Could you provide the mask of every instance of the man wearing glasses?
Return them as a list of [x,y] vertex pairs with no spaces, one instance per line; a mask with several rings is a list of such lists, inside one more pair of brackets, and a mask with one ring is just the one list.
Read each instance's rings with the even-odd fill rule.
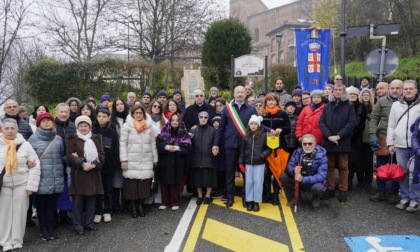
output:
[[299,190],[304,191],[312,191],[312,206],[317,209],[320,205],[320,198],[326,187],[326,179],[328,167],[328,160],[326,156],[326,151],[323,147],[316,145],[316,141],[314,136],[310,134],[307,134],[302,137],[302,147],[294,151],[287,165],[286,172],[280,175],[280,178],[285,191],[289,206],[294,206],[295,202],[293,197],[295,190],[294,186],[296,181],[300,181]]
[[334,78],[334,84],[341,83],[343,82],[343,79],[341,75],[336,75]]
[[19,111],[18,104],[15,100],[10,99],[5,102],[4,106],[5,116],[4,118],[11,118],[16,120],[18,125],[19,133],[23,136],[25,140],[28,140],[29,138],[33,133],[33,132],[29,124],[26,120],[21,119],[18,114]]
[[205,99],[204,92],[198,89],[194,91],[194,104],[193,104],[186,108],[185,113],[183,119],[188,131],[195,126],[199,125],[198,114],[203,111],[206,111],[209,115],[208,122],[211,122],[212,118],[216,115],[216,111],[214,107],[206,103],[205,104]]

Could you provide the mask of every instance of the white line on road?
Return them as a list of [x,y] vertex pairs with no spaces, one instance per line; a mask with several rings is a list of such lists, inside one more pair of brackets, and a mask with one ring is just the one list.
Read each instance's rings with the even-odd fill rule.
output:
[[195,203],[196,198],[192,198],[189,203],[186,210],[185,211],[173,236],[170,243],[166,246],[164,252],[175,252],[179,251],[181,245],[187,232],[193,216],[197,207],[196,201]]

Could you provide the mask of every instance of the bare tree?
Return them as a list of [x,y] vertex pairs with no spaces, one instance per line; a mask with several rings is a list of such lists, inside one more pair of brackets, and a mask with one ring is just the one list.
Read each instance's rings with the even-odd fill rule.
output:
[[52,42],[49,46],[56,46],[67,56],[74,60],[81,62],[86,60],[89,61],[104,48],[103,34],[107,33],[107,25],[104,17],[105,9],[111,0],[97,0],[93,1],[85,0],[57,0],[53,1],[45,0],[40,5],[41,21],[38,26],[48,35]]

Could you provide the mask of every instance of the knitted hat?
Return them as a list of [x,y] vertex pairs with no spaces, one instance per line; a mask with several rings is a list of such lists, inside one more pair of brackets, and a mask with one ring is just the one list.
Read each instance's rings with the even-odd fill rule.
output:
[[149,96],[150,99],[152,96],[150,92],[145,91],[144,93],[143,91],[142,97],[147,96]]
[[319,89],[314,89],[316,90],[313,90],[310,94],[311,99],[312,97],[317,95],[318,96],[324,97],[322,96],[324,96],[324,92],[323,91]]
[[302,91],[299,89],[295,89],[294,91],[293,89],[292,96],[292,97],[295,96],[302,96]]
[[218,92],[218,89],[216,87],[212,87],[211,89],[210,87],[210,92],[214,91],[217,92]]
[[87,116],[81,115],[82,116],[78,116],[75,121],[76,129],[81,122],[85,122],[89,124],[90,126],[91,127],[92,127],[92,123],[91,119]]
[[263,99],[257,99],[256,101],[255,99],[254,105],[256,104],[260,104],[258,103],[263,104]]
[[36,121],[36,125],[38,128],[40,124],[42,119],[47,118],[54,122],[54,118],[50,113],[46,112],[40,114],[39,115],[38,113]]
[[330,87],[333,91],[334,89],[334,85],[332,84],[326,84],[324,87],[325,90],[325,87]]
[[258,96],[266,96],[266,92],[263,91],[259,93]]
[[89,97],[86,102],[86,103],[91,102],[93,102],[96,106],[96,102],[95,98],[91,97]]
[[288,101],[285,105],[285,109],[286,108],[290,105],[295,106],[293,107],[297,108],[296,102],[292,101]]
[[351,87],[346,88],[347,93],[350,94],[355,94],[359,95],[359,91],[360,93],[359,89],[353,86],[349,86]]
[[261,121],[262,123],[263,119],[261,116],[253,115],[252,115],[249,121],[248,125],[250,125],[252,121],[253,122],[254,122],[258,124],[258,126],[261,126]]
[[176,89],[177,90],[174,90],[172,95],[174,96],[174,95],[178,94],[182,95],[180,90]]
[[100,101],[101,103],[105,101],[111,101],[110,96],[105,94],[103,94],[100,99]]
[[302,90],[302,87],[298,84],[294,86],[294,89],[298,89]]
[[221,121],[221,117],[219,116],[215,116],[214,118],[213,116],[212,123],[212,124],[216,121],[220,122]]
[[167,93],[166,92],[162,90],[163,91],[159,91],[157,95],[157,97],[164,96],[167,98]]

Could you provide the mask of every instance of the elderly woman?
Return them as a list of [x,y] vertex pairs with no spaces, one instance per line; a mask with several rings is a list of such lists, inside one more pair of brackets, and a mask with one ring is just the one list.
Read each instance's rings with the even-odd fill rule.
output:
[[191,139],[181,117],[177,114],[173,114],[162,130],[156,141],[157,147],[159,153],[158,174],[160,181],[162,196],[162,204],[158,209],[163,210],[172,205],[172,210],[175,211],[179,209],[181,189],[181,183],[187,163],[187,156],[191,148]]
[[41,239],[45,241],[47,240],[56,239],[59,237],[54,227],[55,209],[58,197],[58,195],[64,191],[64,168],[62,158],[64,155],[64,147],[63,142],[60,136],[58,136],[54,126],[54,118],[50,113],[46,112],[38,115],[36,123],[38,128],[35,133],[27,141],[32,145],[40,160],[41,164],[41,177],[38,191],[35,197],[35,203],[37,210]]
[[154,167],[158,160],[156,145],[156,137],[158,133],[153,125],[153,121],[141,105],[134,105],[131,109],[126,121],[121,130],[120,139],[120,153],[121,167],[123,171],[124,183],[124,199],[131,201],[131,215],[134,219],[139,216],[145,217],[145,213],[143,207],[145,199],[150,196],[151,185],[154,174]]
[[3,177],[3,183],[0,194],[0,221],[1,225],[0,232],[0,244],[3,248],[3,251],[9,251],[15,249],[19,249],[23,247],[23,239],[25,231],[27,210],[29,206],[29,195],[38,191],[40,176],[40,169],[39,160],[32,146],[25,140],[21,134],[18,134],[18,127],[17,122],[13,119],[3,119],[3,133],[0,139],[0,165]]
[[[208,125],[209,114],[205,111],[203,111],[198,114],[199,120],[199,126],[190,130],[190,135],[192,138],[192,145],[191,168],[189,172],[189,186],[192,188],[197,188],[198,196],[196,203],[200,206],[204,200],[204,204],[209,204],[213,201],[210,195],[213,188],[217,187],[217,158],[212,153],[213,142],[216,130],[212,126]],[[206,187],[206,192],[205,197],[203,197],[202,188]]]
[[76,134],[68,135],[66,143],[66,154],[71,166],[71,181],[69,194],[72,198],[73,210],[72,218],[74,230],[78,235],[84,235],[84,229],[93,230],[98,230],[93,221],[95,215],[96,195],[103,195],[103,190],[102,181],[100,168],[102,167],[105,158],[102,141],[101,137],[91,132],[92,126],[92,122],[88,116],[78,116],[75,121],[77,131]]

